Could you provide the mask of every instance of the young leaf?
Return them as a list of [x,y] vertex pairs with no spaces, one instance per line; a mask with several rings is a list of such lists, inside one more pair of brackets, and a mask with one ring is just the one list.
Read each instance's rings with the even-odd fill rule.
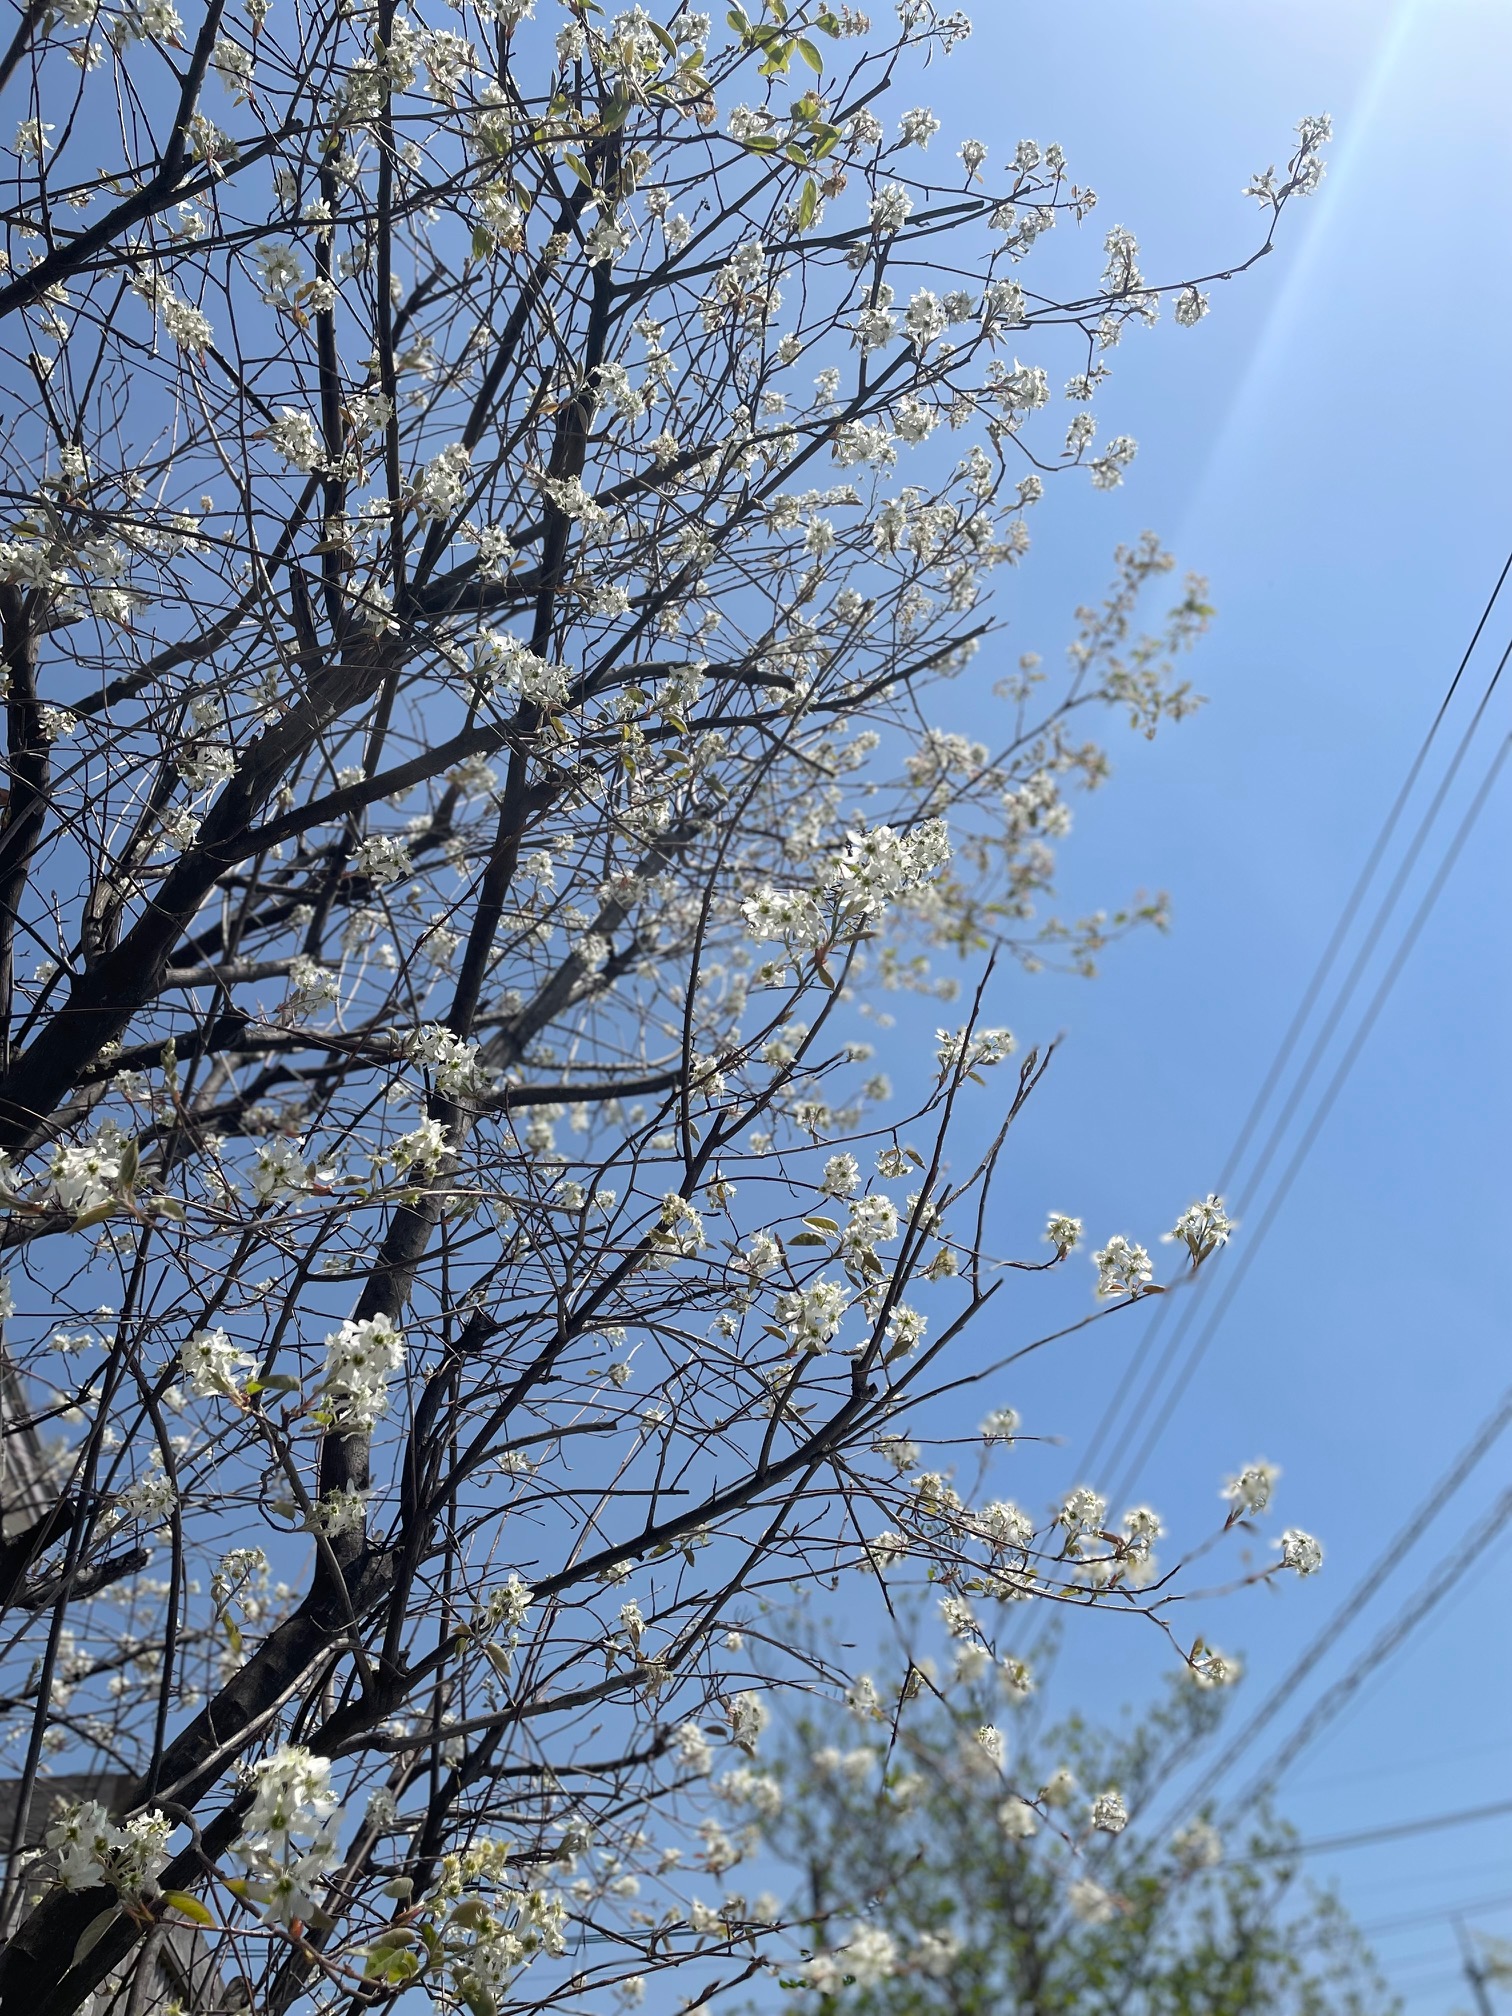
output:
[[214,1927],[215,1921],[212,1913],[202,1901],[186,1892],[175,1890],[165,1890],[162,1894],[164,1904],[183,1916],[204,1927]]
[[77,1968],[121,1915],[119,1907],[112,1906],[92,1919],[84,1929],[75,1945],[70,1965]]

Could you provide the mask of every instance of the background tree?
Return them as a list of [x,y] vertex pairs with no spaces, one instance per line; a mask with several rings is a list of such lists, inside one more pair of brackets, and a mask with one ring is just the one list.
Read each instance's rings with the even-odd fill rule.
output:
[[774,1849],[804,1869],[815,1956],[792,1977],[805,1983],[792,2006],[836,2016],[1086,2016],[1254,2016],[1359,2016],[1396,2007],[1346,1914],[1330,1895],[1300,1884],[1293,1831],[1262,1806],[1225,1837],[1203,1816],[1163,1838],[1143,1820],[1167,1779],[1213,1735],[1223,1698],[1185,1681],[1120,1734],[1074,1719],[1046,1727],[1029,1706],[1011,1713],[1012,1739],[1001,1759],[986,1755],[976,1734],[1005,1697],[1023,1703],[1029,1682],[1021,1664],[998,1673],[971,1657],[882,1729],[831,1715],[801,1722],[777,1773],[785,1803],[770,1836]]
[[[696,1954],[748,1975],[758,1918],[702,1945],[664,1841],[719,1874],[745,1839],[707,1816],[714,1742],[752,1749],[766,1713],[740,1633],[747,1594],[823,1568],[873,1570],[870,1523],[884,1521],[946,1579],[1165,1609],[1136,1572],[1148,1542],[1083,1491],[1057,1520],[980,1519],[901,1434],[903,1410],[942,1382],[942,1353],[1017,1268],[1060,1265],[1081,1228],[1055,1218],[1049,1259],[996,1256],[986,1234],[993,1146],[973,1173],[948,1165],[952,1113],[1014,1045],[980,1016],[988,954],[1079,961],[1157,905],[1070,925],[1037,915],[1069,789],[1106,769],[1080,724],[1111,706],[1147,734],[1196,703],[1170,667],[1207,615],[1193,583],[1154,638],[1134,628],[1138,592],[1171,563],[1146,540],[1053,679],[1029,658],[1003,674],[990,742],[941,727],[928,696],[995,633],[984,577],[1021,556],[1050,469],[1117,484],[1134,444],[1097,438],[1091,405],[1129,324],[1202,317],[1201,286],[1147,283],[1127,229],[1107,232],[1101,278],[1034,293],[1025,262],[1095,204],[1054,147],[946,146],[924,106],[881,120],[881,98],[966,36],[965,19],[909,0],[885,35],[817,0],[754,17],[491,0],[454,14],[429,6],[37,0],[0,58],[15,129],[0,304],[7,377],[0,585],[10,787],[0,832],[0,1187],[5,1198],[7,1875],[0,2003],[31,2016],[159,1994],[141,1951],[264,2007],[390,2000],[410,1983],[474,2012],[622,1991]],[[870,1066],[861,979],[954,992],[927,964],[939,947],[977,955],[965,1011],[901,1102]],[[1317,185],[1326,121],[1305,121],[1286,172],[1256,177],[1264,253],[1286,202]],[[1151,1285],[1145,1249],[1115,1237],[1097,1258],[1110,1307]],[[1181,1220],[1193,1266],[1228,1234],[1216,1200]],[[1005,1099],[1005,1129],[1049,1061],[1031,1049]],[[1073,417],[1045,433],[1056,347]]]

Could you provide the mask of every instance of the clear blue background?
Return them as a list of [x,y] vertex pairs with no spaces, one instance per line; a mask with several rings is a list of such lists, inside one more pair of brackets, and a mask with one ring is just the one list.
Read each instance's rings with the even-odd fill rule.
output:
[[[1152,280],[1218,267],[1252,248],[1256,214],[1239,193],[1252,170],[1283,159],[1297,117],[1328,110],[1337,129],[1323,191],[1288,213],[1275,256],[1214,295],[1206,324],[1126,337],[1099,403],[1103,433],[1132,432],[1141,450],[1125,488],[1108,498],[1076,478],[1051,486],[1028,565],[1004,589],[1013,649],[1060,650],[1076,603],[1101,589],[1112,544],[1150,526],[1211,581],[1219,618],[1193,669],[1212,706],[1152,747],[1114,736],[1114,782],[1080,807],[1063,875],[1067,913],[1145,886],[1173,892],[1176,930],[1111,952],[1102,981],[1007,981],[993,1005],[1024,1039],[1066,1033],[1065,1049],[1015,1137],[995,1228],[1000,1248],[1025,1252],[1051,1206],[1149,1242],[1213,1182],[1512,542],[1512,390],[1509,386],[1512,12],[1494,0],[1184,0],[1034,9],[993,0],[974,9],[975,37],[926,87],[944,126],[931,151],[979,135],[1000,162],[1021,136],[1064,144],[1073,176],[1099,189],[1084,265],[1113,221],[1136,230]],[[1261,1453],[1284,1466],[1278,1512],[1324,1537],[1326,1574],[1203,1608],[1200,1625],[1246,1660],[1241,1716],[1316,1631],[1512,1379],[1504,1312],[1509,1120],[1507,872],[1512,776],[1505,774],[1256,1265],[1140,1484],[1178,1533],[1210,1531],[1222,1473]],[[1512,1798],[1506,1533],[1283,1780],[1280,1800],[1308,1839]],[[1512,1933],[1512,1816],[1313,1859],[1364,1924],[1412,2013],[1468,2004],[1450,1913]],[[1036,1502],[1066,1483],[1146,1317],[1135,1311],[1005,1383],[1002,1395],[1067,1448],[1024,1453],[1015,1494]],[[1284,1732],[1477,1522],[1508,1480],[1510,1433],[1299,1695]],[[1057,1684],[1099,1711],[1134,1698],[1162,1665],[1153,1633],[1109,1627],[1076,1635]],[[1512,688],[1499,694],[1425,859],[1430,873],[1512,717]],[[971,1347],[992,1358],[1040,1328],[1044,1303],[1020,1294]],[[964,684],[935,709],[940,726],[986,732]],[[1509,597],[1491,641],[1512,635]]]

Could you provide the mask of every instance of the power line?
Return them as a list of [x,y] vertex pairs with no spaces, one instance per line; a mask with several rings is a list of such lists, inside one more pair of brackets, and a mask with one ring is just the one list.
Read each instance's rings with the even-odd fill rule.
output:
[[1306,1789],[1311,1793],[1428,1770],[1487,1756],[1505,1756],[1512,1751],[1512,1734],[1493,1742],[1449,1751],[1398,1757],[1385,1764],[1377,1763],[1344,1771],[1309,1777]]
[[[1297,1178],[1392,991],[1496,783],[1512,738],[1504,738],[1424,897],[1410,923],[1295,1152],[1234,1268],[1227,1272],[1209,1321],[1193,1346],[1154,1422],[1113,1496],[1125,1495],[1162,1435]],[[1502,663],[1512,654],[1512,645]]]
[[1512,1799],[1455,1812],[1426,1816],[1317,1840],[1273,1845],[1230,1860],[1228,1866],[1248,1866],[1258,1862],[1311,1854],[1341,1852],[1392,1840],[1440,1831],[1512,1814]]
[[1347,1704],[1365,1681],[1480,1560],[1487,1544],[1512,1518],[1512,1492],[1510,1488],[1496,1501],[1485,1521],[1477,1526],[1472,1544],[1459,1543],[1453,1552],[1444,1558],[1392,1621],[1322,1696],[1236,1803],[1248,1803],[1270,1788],[1285,1772],[1298,1755]]
[[[1251,1137],[1282,1076],[1339,955],[1419,777],[1445,717],[1512,570],[1512,555],[1510,551],[1394,802],[1386,816],[1328,942],[1228,1156],[1217,1187],[1221,1194],[1229,1189]],[[1090,1468],[1119,1415],[1137,1374],[1140,1353],[1132,1354],[1088,1446],[1082,1468]],[[1146,1392],[1157,1389],[1194,1307],[1191,1303]],[[1169,1303],[1162,1302],[1143,1341],[1146,1350],[1151,1348],[1169,1310]],[[1465,746],[1464,739],[1450,770],[1456,770]],[[1478,723],[1490,687],[1474,719]],[[1135,1412],[1144,1413],[1147,1400]],[[1499,665],[1491,686],[1501,673]]]
[[1512,1908],[1512,1892],[1503,1891],[1488,1897],[1443,1906],[1360,1925],[1355,1927],[1362,1937],[1379,1938],[1396,1931],[1478,1913]]
[[[1129,1489],[1160,1438],[1284,1204],[1407,961],[1493,787],[1508,749],[1503,741],[1426,894],[1399,944],[1292,1158],[1232,1269],[1225,1271],[1216,1308],[1180,1370],[1158,1416],[1113,1496]],[[1150,1404],[1198,1305],[1192,1301],[1135,1411],[1136,1421]],[[1275,1146],[1293,1109],[1289,1106],[1269,1145]],[[1497,665],[1496,679],[1512,656],[1510,644]],[[1387,915],[1400,888],[1395,885],[1380,916]],[[1322,1051],[1316,1047],[1309,1061],[1309,1072]],[[1334,1032],[1331,1022],[1322,1041]],[[1350,987],[1361,968],[1350,975]]]
[[1212,1764],[1185,1801],[1188,1807],[1199,1805],[1275,1717],[1349,1624],[1357,1617],[1512,1422],[1512,1391],[1510,1387],[1474,1436],[1394,1534],[1344,1602]]

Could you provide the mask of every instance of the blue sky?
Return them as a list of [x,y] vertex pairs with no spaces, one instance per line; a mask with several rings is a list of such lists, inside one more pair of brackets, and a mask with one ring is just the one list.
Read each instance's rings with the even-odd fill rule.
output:
[[[1132,432],[1141,450],[1126,487],[1111,497],[1053,485],[1029,563],[1003,594],[1015,649],[1060,650],[1074,605],[1100,589],[1113,543],[1150,526],[1210,580],[1219,618],[1193,669],[1212,706],[1153,747],[1116,740],[1113,784],[1081,808],[1064,875],[1068,912],[1143,885],[1172,891],[1176,929],[1114,951],[1098,984],[1051,978],[1001,985],[995,1008],[1024,1038],[1066,1033],[1065,1049],[1027,1116],[1004,1176],[1003,1228],[1026,1228],[1051,1206],[1150,1241],[1217,1174],[1512,543],[1512,394],[1502,359],[1512,305],[1506,222],[1512,189],[1512,13],[1488,0],[1140,1],[1136,6],[1030,9],[977,6],[975,38],[930,84],[945,146],[972,132],[1000,159],[1018,138],[1057,139],[1102,199],[1087,231],[1121,220],[1139,233],[1148,275],[1165,281],[1242,256],[1256,235],[1241,189],[1251,171],[1283,157],[1296,118],[1328,110],[1337,131],[1324,190],[1288,213],[1275,256],[1214,296],[1207,323],[1125,339],[1100,405],[1104,433]],[[1208,1530],[1222,1474],[1260,1453],[1284,1466],[1278,1512],[1326,1540],[1326,1574],[1204,1609],[1203,1628],[1247,1660],[1242,1716],[1334,1611],[1512,1379],[1499,1262],[1509,1207],[1506,887],[1512,777],[1504,773],[1245,1282],[1137,1486],[1181,1531]],[[1512,1799],[1506,1536],[1282,1779],[1281,1803],[1311,1839]],[[1449,1911],[1512,1934],[1512,1816],[1314,1859],[1365,1925],[1412,2015],[1466,2003]],[[1025,1456],[1024,1497],[1064,1485],[1148,1318],[1136,1312],[1002,1392],[1068,1447]],[[1468,1548],[1508,1477],[1507,1434],[1229,1781],[1238,1786],[1457,1545]],[[1079,1640],[1062,1680],[1088,1706],[1110,1709],[1159,1669],[1140,1632]],[[1394,945],[1512,719],[1512,688],[1495,696],[1384,946]],[[1483,647],[1428,765],[1430,790],[1495,661]],[[1499,653],[1512,633],[1512,596],[1484,640]],[[1012,1308],[983,1355],[1018,1339]],[[1253,1227],[1265,1190],[1236,1200]]]

